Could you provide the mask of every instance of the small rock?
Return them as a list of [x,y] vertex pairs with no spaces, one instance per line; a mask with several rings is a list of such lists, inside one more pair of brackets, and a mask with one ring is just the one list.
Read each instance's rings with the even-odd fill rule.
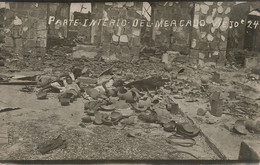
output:
[[204,116],[206,113],[208,111],[202,108],[199,108],[197,111],[197,115],[200,116]]

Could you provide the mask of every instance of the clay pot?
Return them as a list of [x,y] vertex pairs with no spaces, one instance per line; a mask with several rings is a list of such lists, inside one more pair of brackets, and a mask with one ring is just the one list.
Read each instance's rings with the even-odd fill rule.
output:
[[129,90],[123,95],[124,99],[124,101],[125,99],[127,103],[134,103],[135,102],[133,93],[131,93],[133,92]]
[[138,105],[139,103],[139,107],[150,107],[152,103],[150,98],[146,98],[148,99],[140,100],[139,101]]
[[164,65],[164,69],[168,72],[170,72],[174,69],[173,68],[171,63],[167,63]]
[[128,91],[124,88],[122,87],[118,89],[118,94],[117,94],[119,98],[119,99],[124,100],[124,96]]

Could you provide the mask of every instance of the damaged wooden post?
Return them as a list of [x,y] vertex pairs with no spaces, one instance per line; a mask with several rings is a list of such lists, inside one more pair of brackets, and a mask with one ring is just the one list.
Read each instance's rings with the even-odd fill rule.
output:
[[223,108],[223,100],[220,99],[220,92],[215,92],[211,95],[210,102],[211,108],[210,113],[215,116],[217,117],[221,117],[222,116]]

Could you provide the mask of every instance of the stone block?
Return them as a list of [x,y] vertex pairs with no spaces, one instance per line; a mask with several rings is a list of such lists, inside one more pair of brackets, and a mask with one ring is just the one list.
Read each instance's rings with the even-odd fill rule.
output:
[[250,161],[255,160],[259,161],[260,159],[260,142],[258,141],[245,140],[243,141],[242,141],[240,146],[239,157],[238,159],[241,160],[248,160]]
[[29,33],[27,37],[26,35],[23,37],[30,39],[37,39],[37,34],[35,30],[33,29],[31,29],[27,31]]
[[36,32],[38,38],[47,38],[47,30],[41,30],[39,31]]
[[42,14],[38,12],[40,11],[37,11],[31,10],[29,14],[30,14],[31,17],[33,17],[37,18],[39,16],[37,15],[41,15]]
[[38,20],[37,25],[37,30],[41,31],[42,30],[46,30],[47,29],[47,25],[46,20]]
[[14,41],[12,37],[5,37],[5,46],[9,47],[13,47],[14,45]]
[[193,58],[198,59],[199,57],[199,53],[202,51],[200,50],[191,49],[190,52],[190,57]]
[[209,48],[209,42],[197,42],[195,49],[196,48],[197,49],[204,50],[208,50]]
[[113,44],[118,44],[119,42],[119,36],[115,35],[112,35],[112,40]]
[[37,45],[37,40],[33,39],[24,39],[24,47],[36,47]]
[[120,43],[120,45],[128,45],[129,39],[128,41],[128,36],[126,35],[121,35],[119,39]]
[[46,47],[47,45],[47,40],[45,39],[38,39],[37,42],[37,47]]

